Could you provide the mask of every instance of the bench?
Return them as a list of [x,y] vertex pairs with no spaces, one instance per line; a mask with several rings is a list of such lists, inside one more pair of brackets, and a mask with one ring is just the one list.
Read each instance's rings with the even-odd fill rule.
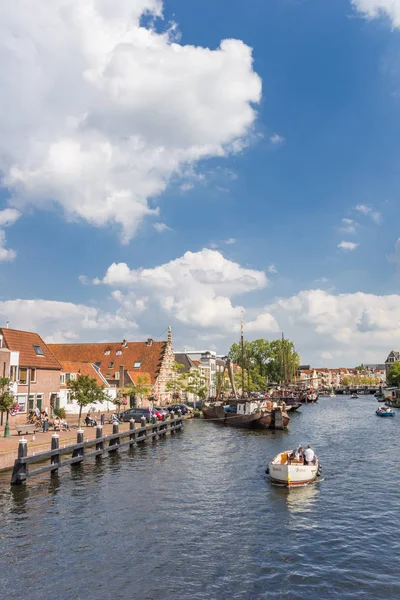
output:
[[38,425],[32,424],[22,424],[24,425],[19,425],[15,427],[15,432],[16,430],[17,435],[34,433],[37,431],[42,431],[42,427]]

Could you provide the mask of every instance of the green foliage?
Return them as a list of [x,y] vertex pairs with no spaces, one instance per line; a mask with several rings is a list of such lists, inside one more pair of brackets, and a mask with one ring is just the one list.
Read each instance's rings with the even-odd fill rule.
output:
[[205,379],[198,370],[194,370],[188,372],[181,376],[182,377],[183,389],[186,393],[191,393],[199,399],[204,400],[207,395],[207,388],[205,384]]
[[[233,362],[240,365],[245,370],[245,389],[250,388],[250,391],[257,391],[265,389],[269,383],[289,382],[294,380],[295,373],[300,363],[299,355],[295,351],[293,341],[279,339],[271,341],[264,339],[258,339],[251,342],[247,340],[244,344],[244,362],[242,358],[241,345],[236,343],[232,345],[229,352],[229,356]],[[239,386],[241,389],[241,380]]]
[[387,384],[390,386],[400,387],[400,362],[394,362],[389,369],[387,376]]
[[11,408],[14,404],[14,397],[8,389],[10,383],[10,379],[4,377],[0,377],[0,412],[6,412],[8,413]]
[[71,391],[71,399],[77,402],[80,408],[78,423],[80,427],[82,409],[85,407],[96,403],[105,401],[107,397],[102,386],[98,386],[96,379],[85,375],[80,375],[74,380],[70,380],[68,384],[69,388]]
[[166,391],[172,393],[172,399],[177,400],[181,398],[181,392],[185,389],[186,381],[185,374],[182,374],[182,370],[183,370],[185,366],[175,361],[172,370],[172,374],[171,378],[167,381],[166,386]]
[[62,407],[60,408],[54,408],[53,412],[54,412],[55,417],[59,417],[61,419],[65,419],[66,417],[66,412],[64,408]]

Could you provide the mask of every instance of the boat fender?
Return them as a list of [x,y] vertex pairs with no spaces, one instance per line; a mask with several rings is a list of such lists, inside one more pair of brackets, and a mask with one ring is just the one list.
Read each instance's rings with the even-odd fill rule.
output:
[[266,474],[268,475],[270,471],[268,466],[267,469],[265,471]]
[[319,477],[321,475],[322,471],[322,466],[323,465],[319,464],[317,472],[317,476]]

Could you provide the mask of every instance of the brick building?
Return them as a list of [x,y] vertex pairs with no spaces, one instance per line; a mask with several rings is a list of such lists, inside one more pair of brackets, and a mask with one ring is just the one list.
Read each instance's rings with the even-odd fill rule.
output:
[[[7,377],[11,379],[11,389],[20,407],[20,412],[24,414],[37,407],[40,411],[43,407],[48,410],[56,405],[60,388],[60,378],[61,366],[49,348],[37,333],[5,328],[0,328],[0,346],[1,350],[0,367]],[[9,352],[6,362],[2,359]]]
[[51,351],[60,362],[83,363],[94,365],[109,387],[116,391],[120,388],[130,385],[149,384],[149,392],[142,400],[143,405],[149,404],[148,396],[154,396],[157,402],[161,404],[169,403],[170,395],[165,389],[167,382],[173,377],[174,354],[172,346],[171,330],[169,327],[167,341],[156,342],[149,338],[144,342],[133,342],[124,340],[120,342],[86,343],[76,344],[48,344]]

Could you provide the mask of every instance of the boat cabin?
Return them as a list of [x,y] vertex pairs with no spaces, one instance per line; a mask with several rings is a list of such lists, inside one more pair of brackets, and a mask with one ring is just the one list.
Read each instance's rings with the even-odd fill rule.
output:
[[259,408],[259,403],[254,401],[239,401],[237,405],[237,415],[250,415],[255,413]]

